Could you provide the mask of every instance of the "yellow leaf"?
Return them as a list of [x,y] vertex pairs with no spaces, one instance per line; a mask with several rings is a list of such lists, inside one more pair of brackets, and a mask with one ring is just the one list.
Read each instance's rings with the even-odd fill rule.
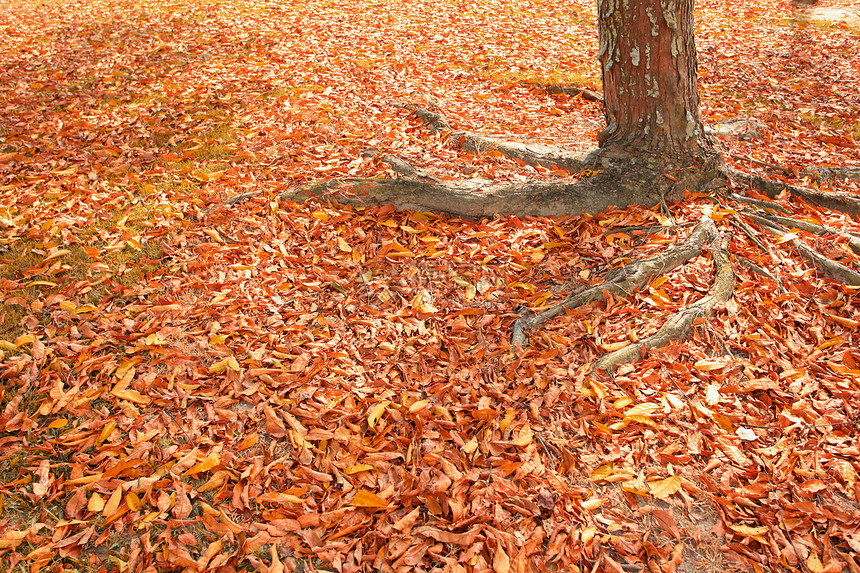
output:
[[49,430],[50,429],[56,429],[61,428],[67,425],[68,424],[68,420],[61,418],[56,420],[55,420],[48,425]]
[[474,437],[462,447],[463,451],[467,454],[471,454],[476,450],[478,445],[478,441],[476,437]]
[[290,504],[302,504],[304,500],[296,495],[280,492],[270,492],[261,495],[256,498],[258,501],[283,505]]
[[647,484],[651,494],[659,499],[665,499],[677,492],[681,486],[681,479],[677,476],[671,476],[661,480],[649,481]]
[[0,534],[0,550],[5,549],[13,549],[22,543],[28,532],[27,530],[9,530]]
[[475,298],[476,294],[476,287],[470,284],[466,286],[465,293],[465,298],[468,300],[472,300]]
[[352,249],[348,242],[341,237],[338,237],[337,240],[339,250],[346,253],[351,253]]
[[237,535],[245,530],[232,520],[224,511],[224,510],[219,508],[220,522],[227,527],[228,530],[235,535]]
[[600,481],[604,480],[609,477],[612,473],[614,469],[614,463],[610,462],[599,466],[591,475],[591,479],[595,481]]
[[512,444],[516,446],[525,446],[531,444],[533,440],[533,433],[528,422],[519,430],[517,438],[511,441]]
[[419,400],[412,404],[409,408],[409,413],[415,413],[425,409],[431,401],[427,399]]
[[227,370],[228,366],[229,359],[224,359],[214,363],[209,367],[208,372],[214,374],[222,373]]
[[618,341],[620,342],[608,343],[604,343],[600,344],[601,348],[608,352],[613,352],[621,349],[629,345],[631,343],[628,341]]
[[227,358],[227,364],[226,364],[228,368],[236,372],[241,372],[241,368],[239,364],[234,356],[231,356]]
[[583,546],[588,546],[589,542],[593,539],[597,532],[597,528],[593,526],[590,526],[582,529],[580,537]]
[[102,510],[102,515],[105,517],[109,517],[115,513],[119,507],[122,500],[122,487],[118,486],[111,495],[107,502],[105,504]]
[[649,492],[644,484],[643,484],[641,479],[632,479],[634,480],[629,480],[622,483],[621,488],[626,491],[632,493],[643,496],[647,496]]
[[856,328],[860,325],[860,321],[850,319],[836,315],[827,313],[823,313],[835,322],[846,328],[852,329]]
[[810,572],[811,573],[823,573],[825,570],[824,564],[823,564],[818,556],[815,552],[811,552],[809,556],[806,561],[806,565]]
[[832,338],[817,346],[815,350],[823,350],[840,344],[845,341],[841,336],[837,336]]
[[51,173],[57,176],[61,176],[61,177],[73,175],[77,172],[77,166],[76,166],[62,170],[53,170]]
[[101,495],[97,492],[94,492],[90,498],[87,505],[87,510],[96,513],[102,512],[105,506],[105,502]]
[[794,230],[781,235],[777,240],[777,244],[781,244],[792,241],[798,238],[798,231]]
[[372,465],[364,463],[357,463],[359,464],[354,464],[346,468],[343,472],[347,475],[350,475],[361,472],[375,470],[376,468]]
[[624,416],[624,422],[628,422],[631,421],[652,427],[657,428],[658,425],[651,417],[639,414],[637,414],[630,416]]
[[185,477],[208,471],[215,467],[221,463],[219,452],[212,452],[203,460],[199,462],[184,472],[181,476]]
[[205,170],[201,169],[197,169],[190,174],[192,178],[198,181],[203,182],[209,182],[210,180],[209,174]]
[[768,531],[768,527],[764,526],[757,527],[753,527],[741,525],[730,525],[729,527],[738,534],[742,536],[752,537],[762,535]]
[[594,425],[600,432],[611,435],[613,432],[613,430],[604,424],[596,421],[593,422]]
[[368,426],[373,430],[385,411],[387,407],[392,403],[388,400],[384,400],[378,403],[371,411],[368,417]]
[[36,337],[31,334],[23,334],[15,339],[15,347],[20,348],[26,344],[32,344],[36,341]]
[[136,364],[142,359],[139,358],[133,358],[135,359],[126,360],[115,370],[114,375],[119,379],[124,378],[127,372]]
[[71,253],[71,251],[67,249],[51,249],[45,260],[46,261],[52,260]]
[[724,369],[726,365],[725,361],[717,360],[713,360],[703,359],[698,361],[694,364],[694,368],[701,371],[708,371],[719,370]]
[[16,350],[17,347],[11,342],[4,340],[0,340],[0,350],[8,351],[12,351]]
[[709,384],[707,388],[706,387],[705,400],[706,404],[710,406],[715,406],[720,402],[722,397],[719,391],[719,386],[716,384]]
[[378,508],[385,508],[388,504],[377,495],[371,492],[362,489],[358,490],[350,502],[350,505],[357,507]]
[[[317,211],[312,212],[311,216],[316,219],[319,220],[324,221],[328,221],[331,217],[324,211],[319,210]],[[396,226],[396,222],[395,225],[393,226]]]
[[504,417],[500,423],[500,430],[503,434],[508,427],[513,421],[516,415],[516,410],[512,408],[507,409]]
[[660,406],[659,404],[651,403],[646,402],[632,407],[625,412],[625,416],[645,415],[649,415],[659,410]]
[[222,344],[232,335],[228,333],[229,334],[220,334],[213,337],[209,340],[209,344],[213,346],[215,345]]
[[582,507],[587,510],[591,511],[601,506],[606,503],[606,498],[593,498],[582,502]]
[[74,311],[75,314],[78,315],[95,311],[99,310],[99,307],[92,305],[84,305],[77,307]]
[[73,303],[69,301],[63,300],[65,301],[60,301],[59,305],[58,305],[61,310],[68,312],[73,312],[76,310],[77,306]]
[[517,281],[518,282],[513,282],[508,285],[509,288],[520,288],[528,291],[534,294],[536,289],[533,285],[529,283],[525,283]]
[[141,505],[141,501],[137,495],[133,492],[129,492],[126,496],[126,502],[128,506],[131,511],[137,511]]
[[113,390],[112,394],[118,398],[126,400],[141,405],[145,405],[151,402],[151,398],[141,395],[137,390]]
[[99,446],[107,439],[116,427],[116,421],[110,420],[105,424],[96,440],[96,445]]
[[622,409],[630,404],[634,401],[630,398],[625,396],[616,400],[612,405],[618,410]]

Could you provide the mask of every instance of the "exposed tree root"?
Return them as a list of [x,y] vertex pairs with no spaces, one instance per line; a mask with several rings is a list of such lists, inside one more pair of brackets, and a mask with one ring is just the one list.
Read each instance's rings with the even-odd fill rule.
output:
[[746,156],[732,154],[731,157],[734,159],[751,163],[788,175],[802,177],[808,177],[820,182],[824,181],[845,180],[860,182],[860,167],[849,166],[839,167],[833,167],[817,166],[798,171],[785,167]]
[[725,167],[726,174],[731,180],[745,184],[756,189],[769,197],[774,198],[786,190],[794,196],[799,197],[814,205],[851,215],[855,217],[860,217],[860,199],[848,195],[824,192],[790,185],[774,181],[755,175],[748,174],[733,168]]
[[[300,201],[310,198],[329,199],[360,206],[391,204],[400,209],[440,212],[473,219],[498,215],[543,216],[600,212],[611,206],[628,206],[632,201],[650,205],[664,204],[667,199],[679,198],[684,190],[703,191],[724,185],[727,177],[773,198],[785,191],[813,204],[860,218],[860,199],[843,194],[829,193],[780,183],[726,167],[718,153],[711,164],[668,173],[659,159],[597,150],[584,156],[550,146],[512,142],[499,137],[454,130],[443,114],[410,104],[398,106],[410,111],[434,132],[447,135],[450,144],[475,153],[494,151],[527,164],[558,168],[583,177],[576,179],[495,184],[485,180],[469,179],[457,185],[444,185],[396,156],[374,152],[404,179],[346,178],[311,184],[281,194],[279,198]],[[697,319],[707,316],[718,302],[731,298],[734,288],[734,271],[712,220],[704,217],[685,241],[656,256],[632,262],[609,273],[604,282],[587,289],[537,314],[525,313],[513,325],[512,344],[525,346],[529,332],[571,309],[602,298],[607,292],[621,297],[646,284],[652,277],[671,271],[702,253],[710,244],[715,267],[715,280],[709,294],[671,317],[653,336],[600,357],[594,364],[595,369],[613,370],[617,365],[635,360],[648,350],[687,336]],[[854,252],[860,254],[860,236],[822,225],[785,217],[790,211],[778,203],[729,193],[728,198],[748,204],[756,211],[740,213],[770,233],[781,236],[793,227],[819,235],[831,234],[843,237]],[[859,273],[815,251],[798,238],[790,243],[821,272],[848,285],[860,285]],[[754,229],[740,217],[730,222],[742,230],[763,252],[769,251]],[[781,285],[770,273],[746,259],[738,258],[739,264]]]
[[716,227],[711,219],[703,218],[685,241],[668,249],[659,255],[631,262],[621,268],[611,271],[603,282],[573,296],[535,315],[524,315],[517,320],[513,328],[512,344],[521,346],[527,344],[527,332],[542,326],[551,319],[563,315],[568,309],[572,309],[602,298],[605,291],[614,295],[627,295],[632,291],[644,285],[653,277],[671,271],[700,254],[706,244],[714,242],[717,237]]
[[637,360],[649,349],[663,347],[671,341],[686,338],[697,319],[707,317],[717,303],[728,300],[734,292],[734,273],[726,251],[720,240],[715,240],[711,252],[716,271],[713,286],[709,294],[669,318],[656,333],[645,339],[602,356],[595,363],[593,369],[612,370],[619,365]]
[[827,181],[840,179],[860,182],[860,167],[847,166],[845,167],[815,167],[804,171],[799,174],[804,175],[812,175],[821,180]]
[[603,96],[599,93],[593,90],[583,87],[552,84],[546,84],[538,82],[520,82],[527,87],[542,90],[551,95],[566,95],[572,97],[582,97],[584,100],[603,103]]
[[728,197],[736,201],[752,205],[777,212],[789,214],[790,211],[777,203],[765,200],[756,199],[734,193],[728,194]]
[[789,230],[793,228],[803,230],[816,235],[835,235],[844,238],[849,246],[855,254],[860,254],[860,239],[857,234],[847,232],[831,227],[797,219],[787,217],[783,217],[764,212],[757,215],[771,222],[780,224]]
[[[600,177],[583,180],[541,181],[507,184],[492,184],[486,181],[471,179],[455,187],[410,179],[345,178],[308,185],[281,194],[280,198],[301,201],[311,198],[333,199],[346,204],[365,206],[391,204],[400,209],[446,213],[475,219],[503,214],[516,214],[522,216],[555,216],[567,213],[597,213],[609,207],[630,204],[630,187],[644,185],[649,175],[653,180],[653,171],[648,172],[643,168],[638,175],[635,171],[616,171],[615,179],[627,178],[613,186],[601,184],[612,180],[609,170]],[[662,197],[643,193],[643,203],[657,204]]]
[[[821,254],[806,245],[802,240],[795,238],[789,242],[797,249],[798,253],[813,264],[819,270],[827,276],[850,286],[860,286],[860,273]],[[791,230],[778,222],[772,220],[773,215],[764,214],[742,213],[772,234],[779,236],[783,235]],[[789,218],[790,223],[796,227],[804,222]]]
[[485,154],[490,151],[496,151],[512,159],[521,161],[529,165],[539,165],[545,167],[555,167],[575,174],[590,169],[599,168],[593,156],[569,152],[557,147],[537,144],[528,144],[507,140],[500,136],[488,136],[465,131],[457,131],[453,129],[447,119],[441,114],[413,104],[401,104],[397,106],[409,110],[417,118],[423,121],[428,128],[435,133],[447,133],[450,143],[463,150],[479,154]]
[[[494,150],[528,164],[554,167],[582,176],[576,179],[505,184],[494,184],[488,181],[473,179],[451,186],[411,179],[346,178],[308,185],[282,194],[282,198],[301,200],[313,197],[324,199],[331,198],[348,204],[361,205],[393,204],[396,208],[449,213],[469,218],[476,218],[505,214],[548,216],[599,212],[611,206],[624,207],[631,204],[654,205],[681,198],[685,190],[705,192],[725,181],[721,173],[721,156],[715,155],[712,164],[678,169],[666,166],[659,157],[640,156],[598,149],[586,155],[577,155],[552,146],[528,145],[464,131],[453,131],[447,119],[439,113],[411,104],[398,106],[409,110],[435,132],[449,133],[449,140],[461,148],[478,153]],[[382,157],[398,173],[411,174],[414,168],[400,159],[386,155]]]
[[766,270],[745,258],[735,255],[735,259],[740,265],[757,274],[772,281],[777,284],[777,288],[780,293],[785,292],[785,288],[781,285],[776,277]]

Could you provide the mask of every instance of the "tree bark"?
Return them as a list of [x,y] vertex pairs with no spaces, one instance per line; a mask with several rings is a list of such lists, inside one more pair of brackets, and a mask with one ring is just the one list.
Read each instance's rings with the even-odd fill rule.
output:
[[668,165],[692,166],[715,154],[712,143],[705,134],[699,112],[699,102],[696,84],[697,66],[693,17],[693,0],[598,0],[598,19],[600,46],[599,58],[601,65],[607,126],[598,138],[601,147],[619,154],[643,154],[659,157]]

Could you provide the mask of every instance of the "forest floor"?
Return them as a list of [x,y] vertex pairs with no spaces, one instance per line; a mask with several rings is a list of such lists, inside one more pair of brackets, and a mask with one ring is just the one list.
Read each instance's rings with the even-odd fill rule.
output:
[[[824,277],[797,250],[801,242],[857,271],[860,257],[848,246],[859,220],[781,195],[770,208],[841,231],[817,237],[794,227],[772,236],[731,196],[692,196],[661,209],[610,209],[594,216],[458,218],[438,214],[279,199],[300,185],[338,177],[397,177],[389,155],[408,163],[421,178],[449,183],[560,178],[568,174],[490,154],[472,154],[431,131],[402,106],[412,104],[442,112],[457,129],[582,150],[593,145],[602,124],[600,102],[548,91],[547,85],[600,89],[594,1],[469,0],[11,0],[0,9],[0,571],[494,571],[751,571],[860,572],[860,307],[856,289]],[[860,30],[847,19],[802,19],[785,1],[707,0],[696,3],[702,117],[719,135],[734,168],[800,185],[860,196],[860,182],[820,180],[819,168],[860,165]],[[601,355],[653,334],[669,316],[709,291],[715,266],[707,253],[623,296],[609,294],[533,331],[526,349],[509,342],[520,311],[544,308],[601,281],[608,271],[682,241],[703,216],[724,236],[736,275],[734,293],[684,340],[654,350],[610,375],[591,367]],[[857,11],[858,2],[823,2],[815,10]]]

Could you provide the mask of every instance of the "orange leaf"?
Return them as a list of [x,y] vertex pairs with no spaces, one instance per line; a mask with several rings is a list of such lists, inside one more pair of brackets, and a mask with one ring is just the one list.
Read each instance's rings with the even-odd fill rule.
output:
[[357,507],[376,508],[384,508],[388,506],[388,503],[375,494],[371,492],[362,489],[358,490],[350,502],[350,505]]
[[659,499],[665,499],[677,492],[681,486],[681,479],[677,476],[671,476],[664,479],[647,482],[648,487],[651,494]]

